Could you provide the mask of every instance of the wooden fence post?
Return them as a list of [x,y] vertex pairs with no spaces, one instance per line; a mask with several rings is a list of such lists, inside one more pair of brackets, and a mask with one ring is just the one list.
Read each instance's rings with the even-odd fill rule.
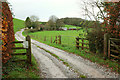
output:
[[84,44],[84,40],[82,38],[82,49],[83,51]]
[[108,59],[110,59],[110,39],[108,42]]
[[110,37],[108,33],[104,34],[104,56],[105,60],[108,55],[108,43],[109,37]]
[[59,44],[61,44],[61,36],[59,34],[58,38],[59,36]]
[[46,36],[44,36],[44,41],[46,41]]
[[56,37],[56,45],[57,43],[57,35]]
[[27,42],[28,40],[28,48],[26,49],[27,51],[27,61],[30,65],[31,63],[31,39],[29,35],[27,35],[26,40]]
[[77,37],[76,40],[76,48],[79,49],[79,37]]
[[52,42],[52,35],[51,37],[51,44]]

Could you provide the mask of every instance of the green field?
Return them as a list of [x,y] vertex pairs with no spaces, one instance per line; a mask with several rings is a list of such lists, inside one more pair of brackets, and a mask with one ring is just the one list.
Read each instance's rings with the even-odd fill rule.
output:
[[67,29],[72,28],[81,29],[81,27],[70,25],[66,25],[63,27],[67,27]]
[[25,28],[24,21],[19,19],[14,18],[13,20],[14,30],[15,33],[20,30],[20,29]]
[[[74,30],[70,31],[72,30],[64,31],[44,31],[32,33],[28,32],[30,31],[28,30],[23,33],[25,35],[26,34],[30,34],[28,35],[32,36],[32,38],[36,39],[41,42],[50,43],[51,43],[51,36],[52,38],[53,45],[56,37],[57,36],[59,36],[60,34],[61,38],[61,44],[64,46],[71,47],[75,47],[76,43],[76,37],[78,37],[78,36],[82,38],[85,38],[85,31],[84,33],[83,29],[82,29],[78,31]],[[46,36],[46,41],[44,41],[44,40]]]
[[[38,65],[33,55],[32,56],[32,65],[29,65],[27,63],[25,62],[11,62],[17,60],[27,59],[27,56],[19,55],[16,56],[12,56],[12,57],[5,65],[4,63],[2,67],[3,69],[3,73],[2,78],[40,78],[40,74],[39,76],[40,73],[38,67]],[[25,27],[24,25],[24,21],[17,19],[13,19],[14,25],[14,32],[16,32]],[[25,50],[17,50],[13,53],[24,53],[27,51]],[[21,47],[24,45],[20,44],[15,44],[16,47]],[[27,67],[27,64],[28,66],[30,67]]]

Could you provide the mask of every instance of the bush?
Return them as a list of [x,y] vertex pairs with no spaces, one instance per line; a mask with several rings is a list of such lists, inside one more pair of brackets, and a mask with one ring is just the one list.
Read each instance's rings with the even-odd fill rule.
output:
[[30,32],[37,32],[39,30],[35,29],[30,29]]
[[104,44],[103,46],[104,40],[104,35],[102,31],[100,30],[102,29],[94,29],[90,31],[89,30],[87,37],[87,38],[89,41],[89,47],[91,52],[98,53],[103,53],[103,49],[105,48],[103,48]]

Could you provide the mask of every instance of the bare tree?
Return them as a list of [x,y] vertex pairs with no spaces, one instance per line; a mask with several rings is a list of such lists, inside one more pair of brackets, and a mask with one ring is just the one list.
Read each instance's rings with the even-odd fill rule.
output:
[[33,15],[31,17],[30,15],[31,25],[34,29],[35,28],[39,27],[40,24],[39,19],[37,16]]
[[57,17],[54,15],[53,15],[49,17],[49,22],[50,20],[54,23],[56,23],[56,22],[58,18],[59,17]]
[[84,14],[83,15],[87,17],[91,20],[97,21],[104,20],[105,16],[106,16],[106,12],[104,10],[104,5],[105,5],[103,1],[101,0],[91,0],[93,1],[89,0],[91,1],[82,1],[83,5],[82,3],[81,9],[82,9]]
[[54,15],[53,15],[49,17],[49,21],[47,22],[47,26],[49,27],[46,27],[50,29],[48,30],[56,30],[57,29],[56,24],[56,23],[58,19],[59,18]]
[[[90,20],[91,24],[90,25],[93,26],[92,30],[89,31],[87,27],[86,28],[87,35],[86,36],[89,41],[90,52],[91,51],[93,51],[94,53],[94,49],[96,53],[96,49],[98,52],[98,53],[102,53],[103,51],[103,47],[102,49],[103,43],[103,30],[105,29],[101,29],[104,27],[101,27],[101,25],[99,21],[105,21],[105,17],[107,16],[105,10],[104,12],[105,3],[101,0],[94,0],[90,1],[92,0],[88,1],[89,0],[85,1],[86,0],[82,1],[83,3],[83,5],[81,7],[83,11],[84,14],[83,15],[87,17],[85,18],[89,18],[91,21]],[[87,24],[84,26],[88,25],[89,26],[89,24]]]
[[34,22],[38,21],[39,19],[37,16],[33,15],[31,16],[30,17],[31,21]]

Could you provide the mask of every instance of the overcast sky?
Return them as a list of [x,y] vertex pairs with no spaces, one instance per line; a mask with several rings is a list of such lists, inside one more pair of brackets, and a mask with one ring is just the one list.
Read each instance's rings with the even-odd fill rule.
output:
[[59,18],[69,17],[73,17],[84,18],[81,14],[80,3],[79,5],[80,1],[81,0],[8,0],[12,6],[12,8],[16,18],[24,20],[26,19],[26,17],[33,15],[34,15],[38,16],[40,21],[48,21],[49,17],[52,15],[54,15],[58,17]]
[[12,5],[13,11],[15,15],[15,17],[20,19],[25,20],[27,16],[35,15],[39,17],[40,21],[48,21],[49,17],[52,15],[54,15],[58,17],[58,18],[71,17],[81,17],[81,12],[80,7],[78,3],[79,0],[8,0],[8,3],[9,1]]

